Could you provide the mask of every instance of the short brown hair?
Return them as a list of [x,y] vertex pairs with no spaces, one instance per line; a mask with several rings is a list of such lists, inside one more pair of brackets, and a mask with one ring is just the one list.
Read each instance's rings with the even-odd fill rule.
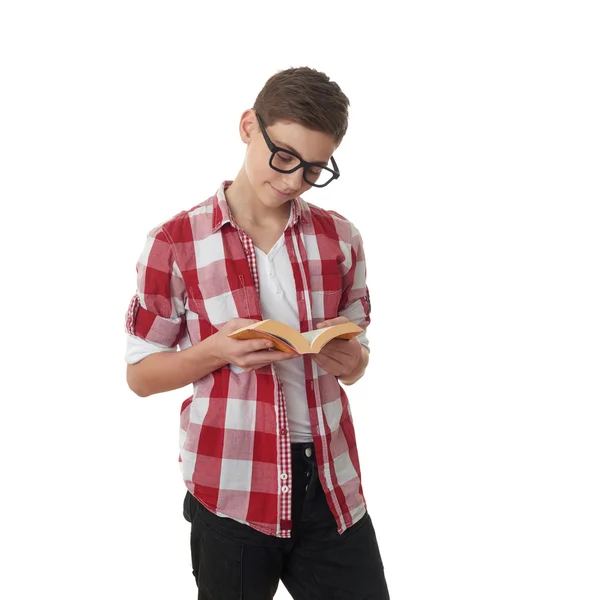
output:
[[298,67],[280,71],[269,78],[258,95],[254,104],[254,109],[260,116],[266,126],[282,121],[296,122],[308,128],[330,134],[338,146],[347,132],[349,100],[337,83],[333,81],[325,74],[309,67]]

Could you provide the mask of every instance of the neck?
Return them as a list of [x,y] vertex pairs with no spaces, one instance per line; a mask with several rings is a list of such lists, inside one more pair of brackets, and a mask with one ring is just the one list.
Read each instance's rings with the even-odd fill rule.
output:
[[236,222],[254,223],[258,225],[283,221],[287,222],[290,212],[291,206],[289,201],[278,207],[272,208],[264,205],[255,194],[247,179],[244,169],[242,169],[232,183],[225,191],[225,195],[232,215]]

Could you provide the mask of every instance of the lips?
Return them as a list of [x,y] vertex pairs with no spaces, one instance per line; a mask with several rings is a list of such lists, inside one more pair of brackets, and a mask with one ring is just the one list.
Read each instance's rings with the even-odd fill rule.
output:
[[290,194],[282,192],[270,184],[272,188],[282,199],[287,198],[291,195]]

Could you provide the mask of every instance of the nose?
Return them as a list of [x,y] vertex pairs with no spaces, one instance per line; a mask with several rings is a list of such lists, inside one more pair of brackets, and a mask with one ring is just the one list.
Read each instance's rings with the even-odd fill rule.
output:
[[282,174],[282,183],[285,187],[285,191],[291,192],[296,191],[302,186],[303,182],[303,172],[302,167],[296,171],[292,173]]

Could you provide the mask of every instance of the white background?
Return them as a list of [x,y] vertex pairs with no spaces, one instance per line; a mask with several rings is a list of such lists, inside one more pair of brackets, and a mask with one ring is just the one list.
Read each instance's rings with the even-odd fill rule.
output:
[[[600,113],[598,20],[593,2],[324,2],[22,2],[0,8],[0,172],[3,347],[0,432],[2,481],[0,539],[3,557],[0,596],[8,599],[195,598],[186,524],[181,513],[184,490],[177,463],[179,406],[188,389],[141,400],[125,384],[123,317],[135,288],[135,263],[150,228],[212,195],[223,180],[236,176],[245,154],[237,123],[270,74],[290,66],[313,65],[339,83],[351,101],[351,129],[336,155],[343,177],[326,189],[309,191],[305,199],[340,212],[357,224],[365,241],[373,306],[372,359],[366,378],[349,390],[361,453],[365,493],[377,532],[392,598],[407,600],[599,599],[600,595],[599,220]],[[276,599],[290,598],[281,585]]]

